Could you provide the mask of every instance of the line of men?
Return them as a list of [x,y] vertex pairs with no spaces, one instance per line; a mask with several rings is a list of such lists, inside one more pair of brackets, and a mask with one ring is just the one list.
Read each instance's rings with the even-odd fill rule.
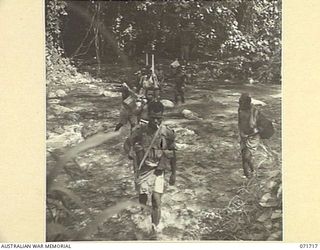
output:
[[[160,97],[163,90],[163,85],[164,76],[161,67],[158,72],[159,77],[148,68],[139,76],[139,85],[134,91],[127,85],[123,83],[122,90],[122,95],[123,103],[120,117],[120,121],[115,128],[118,130],[129,121],[131,128],[131,132],[124,144],[125,151],[129,158],[133,163],[136,190],[139,194],[139,202],[145,206],[150,199],[152,207],[151,218],[153,231],[157,232],[161,216],[161,198],[164,191],[165,181],[165,174],[169,169],[171,173],[169,180],[169,185],[174,185],[176,180],[176,158],[175,135],[172,129],[162,124],[164,106],[160,101]],[[242,160],[242,164],[244,175],[248,178],[252,177],[254,170],[252,155],[259,145],[260,134],[259,121],[263,116],[255,106],[251,103],[251,97],[247,94],[242,94],[239,100],[238,119]],[[186,81],[182,67],[178,67],[175,76],[175,101],[177,101],[179,96],[184,103],[184,93],[181,87]]]
[[[169,185],[174,185],[176,178],[176,158],[175,135],[173,130],[162,124],[162,120],[164,111],[164,107],[160,100],[161,95],[164,87],[164,73],[161,65],[154,74],[149,66],[138,72],[138,84],[131,89],[125,82],[122,86],[122,107],[120,113],[120,120],[115,129],[116,131],[129,122],[131,129],[130,135],[126,140],[124,144],[124,149],[130,160],[133,160],[133,166],[136,191],[138,192],[140,204],[145,205],[150,201],[152,206],[151,216],[152,228],[156,233],[161,217],[161,198],[164,191],[165,181],[165,172],[170,171]],[[175,100],[178,100],[178,95],[182,96],[181,99],[184,103],[184,96],[182,87],[185,83],[181,77],[182,70],[178,66],[174,75],[175,83]]]
[[[137,82],[133,87],[129,87],[125,82],[121,87],[122,97],[122,107],[120,113],[120,118],[119,122],[116,126],[115,130],[117,131],[124,125],[128,123],[130,124],[131,128],[138,124],[141,119],[146,120],[146,116],[147,104],[154,100],[159,101],[164,89],[165,85],[164,81],[165,77],[162,65],[159,65],[159,68],[153,73],[151,67],[146,67],[136,73],[138,77]],[[176,66],[172,67],[172,74],[171,78],[174,84],[173,90],[174,96],[174,101],[177,105],[181,100],[181,104],[185,102],[185,98],[184,94],[186,85],[188,80],[188,77],[186,73],[185,66],[179,64]]]

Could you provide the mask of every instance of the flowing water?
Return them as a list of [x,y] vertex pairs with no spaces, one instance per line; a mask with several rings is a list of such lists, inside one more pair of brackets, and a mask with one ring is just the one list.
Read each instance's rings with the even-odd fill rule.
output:
[[[196,85],[186,87],[186,103],[167,110],[165,114],[165,122],[175,130],[177,147],[177,177],[175,186],[167,185],[162,200],[162,219],[159,227],[162,231],[157,235],[157,240],[197,240],[197,236],[191,233],[197,231],[199,217],[203,211],[210,211],[227,206],[245,180],[242,173],[237,125],[237,117],[238,99],[241,92],[249,92],[254,98],[267,104],[261,110],[275,123],[276,133],[267,143],[270,149],[281,154],[281,87],[277,85],[248,85],[240,83],[220,82],[208,79],[198,79]],[[98,213],[122,200],[135,198],[132,167],[122,148],[125,136],[89,150],[77,156],[74,163],[68,164],[65,168],[69,174],[61,173],[60,178],[65,179],[68,187],[75,192],[94,214]],[[112,131],[118,121],[121,100],[120,96],[111,97],[99,96],[82,96],[77,88],[72,93],[60,101],[59,105],[69,108],[73,110],[73,117],[49,116],[46,129],[56,135],[67,127],[74,126],[72,133],[77,133],[84,137],[89,136],[104,125],[106,129]],[[150,229],[151,225],[149,212],[136,207],[130,207],[105,221],[100,227],[98,232],[92,236],[89,240],[150,240]],[[79,211],[79,220],[67,222],[70,228],[76,230],[85,224]],[[194,112],[194,120],[186,119],[181,113],[184,108]],[[169,87],[164,93],[164,98],[173,100]],[[48,155],[48,168],[55,163]],[[169,170],[166,176],[167,182],[170,175]]]

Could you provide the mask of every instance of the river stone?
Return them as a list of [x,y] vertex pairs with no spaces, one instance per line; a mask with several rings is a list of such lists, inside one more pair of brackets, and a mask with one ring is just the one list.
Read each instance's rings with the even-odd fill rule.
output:
[[185,194],[181,193],[177,193],[177,194],[172,195],[171,199],[177,202],[179,202],[184,201],[189,199],[189,196]]
[[272,196],[270,193],[266,193],[261,199],[259,203],[262,207],[277,207],[278,205],[278,201],[273,197]]
[[195,135],[195,132],[194,131],[187,128],[179,127],[178,126],[175,130],[176,134],[178,134],[182,136]]
[[48,149],[52,149],[63,148],[67,146],[73,145],[82,141],[83,139],[80,133],[78,132],[73,132],[69,131],[59,135],[55,135],[51,134],[46,144]]
[[49,92],[48,97],[49,98],[56,98],[57,96],[57,94],[53,92]]
[[53,112],[57,115],[63,114],[69,112],[73,112],[73,110],[69,108],[59,105],[55,104],[53,104],[52,106],[51,104],[51,108],[55,111]]
[[272,198],[272,197],[270,193],[268,193],[264,194],[261,198],[261,202],[265,202]]
[[189,145],[184,143],[176,143],[176,149],[179,150],[183,150],[189,147]]
[[237,92],[233,93],[229,93],[226,95],[231,96],[237,96],[235,97],[241,96],[241,94]]
[[271,219],[274,220],[282,217],[282,213],[281,210],[277,210],[273,212],[271,216]]
[[56,99],[48,99],[47,102],[49,105],[53,104],[57,104],[61,102],[61,101],[62,100],[58,99],[54,98]]
[[120,93],[118,92],[114,92],[106,90],[103,92],[103,95],[106,97],[119,97],[120,95]]
[[80,114],[76,113],[69,112],[65,114],[64,117],[65,119],[70,120],[75,122],[79,121],[80,117],[81,117]]
[[187,109],[185,109],[182,111],[182,115],[187,119],[193,120],[198,118],[195,114],[195,113]]
[[175,105],[174,104],[172,101],[165,99],[164,99],[160,101],[163,105],[165,108],[174,108]]
[[60,89],[59,88],[56,92],[56,96],[60,97],[61,98],[67,96],[66,92],[64,90]]
[[262,106],[267,106],[265,105],[267,104],[262,101],[252,98],[251,99],[252,104],[259,106],[259,105]]

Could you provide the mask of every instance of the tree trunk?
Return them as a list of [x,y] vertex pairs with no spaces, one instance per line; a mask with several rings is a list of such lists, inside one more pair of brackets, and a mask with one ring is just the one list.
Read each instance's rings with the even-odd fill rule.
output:
[[101,9],[100,2],[97,2],[96,5],[96,22],[94,30],[95,42],[96,58],[98,65],[97,70],[97,74],[100,75],[101,70],[101,66],[100,49],[100,37],[99,33],[100,27],[100,11]]

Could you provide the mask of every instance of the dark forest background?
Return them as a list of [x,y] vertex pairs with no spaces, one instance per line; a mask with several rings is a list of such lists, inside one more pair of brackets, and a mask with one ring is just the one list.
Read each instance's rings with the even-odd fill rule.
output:
[[137,64],[144,58],[144,53],[149,51],[153,48],[157,59],[166,59],[173,60],[180,57],[180,48],[186,42],[190,47],[192,61],[213,63],[219,61],[224,65],[230,65],[225,74],[234,74],[236,78],[246,79],[251,78],[260,82],[280,82],[281,44],[281,0],[234,0],[212,1],[74,1],[51,0],[46,2],[46,45],[47,73],[48,78],[64,70],[80,63],[95,63],[99,66],[108,63],[124,65]]

